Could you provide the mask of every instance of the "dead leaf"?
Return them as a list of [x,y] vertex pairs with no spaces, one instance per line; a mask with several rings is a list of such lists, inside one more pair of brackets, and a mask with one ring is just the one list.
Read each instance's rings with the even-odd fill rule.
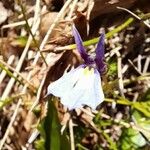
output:
[[74,23],[76,27],[79,32],[81,37],[82,37],[83,40],[87,40],[87,22],[86,15],[81,12],[77,11],[75,12],[76,14],[76,18],[74,19]]
[[[53,23],[58,14],[58,12],[49,12],[45,14],[44,14],[41,19],[40,29],[40,33],[42,37],[43,38],[46,34],[49,28]],[[54,38],[59,37],[61,33],[62,32],[57,31],[59,30],[57,29],[58,30],[54,29],[51,34],[50,40],[52,38]],[[65,26],[64,24],[60,24],[59,26],[60,30]]]

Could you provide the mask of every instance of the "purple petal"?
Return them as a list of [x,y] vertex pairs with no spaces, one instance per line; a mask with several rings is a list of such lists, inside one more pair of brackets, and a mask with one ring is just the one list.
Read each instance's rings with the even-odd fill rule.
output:
[[105,68],[104,57],[104,42],[105,36],[103,32],[100,38],[95,51],[96,51],[96,56],[95,61],[98,68],[98,70],[101,74],[103,72]]
[[76,46],[77,44],[77,48],[82,58],[84,59],[85,63],[88,63],[89,57],[89,55],[87,54],[85,49],[82,43],[83,42],[81,38],[79,33],[74,25],[73,26],[73,33],[75,40]]

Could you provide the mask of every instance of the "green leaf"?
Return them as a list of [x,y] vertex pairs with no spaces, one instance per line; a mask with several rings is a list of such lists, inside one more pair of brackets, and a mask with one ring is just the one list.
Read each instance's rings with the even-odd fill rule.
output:
[[150,101],[146,101],[148,102],[136,102],[132,103],[132,106],[139,111],[143,113],[146,117],[150,117]]
[[48,108],[47,117],[45,118],[44,125],[44,129],[46,134],[44,135],[46,136],[45,147],[46,150],[51,150],[52,148],[56,150],[60,150],[60,135],[61,137],[60,131],[60,127],[61,129],[59,122],[57,114],[57,112],[54,105],[52,101],[50,100],[48,103]]
[[150,133],[149,135],[150,131],[150,118],[145,117],[143,114],[135,110],[134,109],[133,116],[133,117],[135,121],[139,128],[140,127],[142,129],[141,132],[143,135],[144,137],[145,135],[146,140],[149,141],[150,141]]
[[[47,115],[41,123],[41,125],[39,127],[40,132],[42,137],[41,138],[37,143],[36,141],[36,148],[39,150],[70,150],[70,143],[68,139],[67,138],[66,132],[62,133],[64,134],[62,136],[60,130],[61,130],[61,126],[59,121],[58,114],[53,101],[51,100],[49,100],[48,103],[48,108]],[[43,138],[44,142],[42,140]]]
[[136,150],[142,147],[146,144],[146,141],[141,134],[137,131],[131,128],[127,128],[129,129],[124,129],[122,134],[121,136],[120,145],[119,149],[124,150]]
[[145,115],[137,110],[138,109],[134,109],[132,112],[132,116],[136,125],[140,130],[141,128],[140,132],[135,129],[132,128],[124,129],[122,133],[121,138],[120,149],[125,150],[134,150],[141,149],[141,147],[145,146],[148,141],[150,141],[150,118],[145,117]]

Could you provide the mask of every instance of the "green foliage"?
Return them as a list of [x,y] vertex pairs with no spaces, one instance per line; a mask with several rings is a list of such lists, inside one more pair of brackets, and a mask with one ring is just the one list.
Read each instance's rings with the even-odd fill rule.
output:
[[144,146],[146,143],[146,142],[142,135],[137,131],[131,128],[125,128],[123,131],[120,141],[121,142],[119,148],[119,149],[124,150],[135,150],[139,149],[139,148]]
[[144,114],[146,117],[150,117],[150,101],[146,101],[148,102],[136,102],[132,104],[133,107]]
[[[105,82],[105,84],[103,86],[103,90],[105,91],[105,95],[107,95],[109,97],[108,95],[114,95],[114,94],[113,90],[117,88],[118,86],[118,79],[116,79],[117,75],[117,64],[115,60],[114,59],[110,59],[107,63],[107,71],[106,75],[103,76],[103,78]],[[109,82],[108,81],[108,80],[112,82],[111,83]]]
[[150,133],[149,135],[150,131],[150,117],[146,117],[141,113],[136,110],[134,110],[133,113],[133,118],[138,126],[138,127],[142,129],[140,132],[141,132],[143,136],[148,140],[146,141],[150,141]]
[[136,125],[140,130],[140,131],[135,130],[137,129],[129,128],[125,128],[123,131],[120,142],[121,142],[120,147],[120,149],[125,150],[134,150],[141,149],[141,147],[145,146],[148,141],[149,143],[150,139],[150,118],[145,118],[143,113],[141,113],[136,110],[134,110],[132,114],[133,114],[132,116]]
[[64,134],[62,136],[60,130],[61,130],[61,126],[59,121],[57,111],[52,100],[49,100],[48,103],[48,109],[47,116],[42,120],[40,125],[39,128],[41,136],[41,139],[37,141],[36,142],[36,149],[39,150],[70,150],[70,144],[68,138],[67,140],[66,132],[62,133]]
[[115,61],[113,60],[109,60],[108,63],[108,69],[107,76],[110,76],[115,77],[117,74],[117,64],[115,59]]

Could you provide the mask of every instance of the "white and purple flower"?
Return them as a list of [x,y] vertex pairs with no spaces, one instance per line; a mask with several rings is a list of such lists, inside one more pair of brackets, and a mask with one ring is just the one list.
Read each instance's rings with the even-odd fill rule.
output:
[[92,109],[96,109],[97,106],[104,101],[104,95],[101,84],[101,80],[100,76],[101,74],[105,69],[105,64],[103,60],[104,58],[104,34],[102,34],[96,48],[95,53],[96,51],[96,56],[94,59],[89,56],[86,52],[86,51],[82,43],[82,40],[75,26],[73,26],[73,33],[75,40],[76,45],[79,52],[85,63],[81,65],[75,69],[70,71],[71,72],[66,73],[59,79],[49,85],[47,95],[51,94],[60,98],[61,103],[65,106],[70,110],[77,108],[80,108],[86,105],[92,108]]

